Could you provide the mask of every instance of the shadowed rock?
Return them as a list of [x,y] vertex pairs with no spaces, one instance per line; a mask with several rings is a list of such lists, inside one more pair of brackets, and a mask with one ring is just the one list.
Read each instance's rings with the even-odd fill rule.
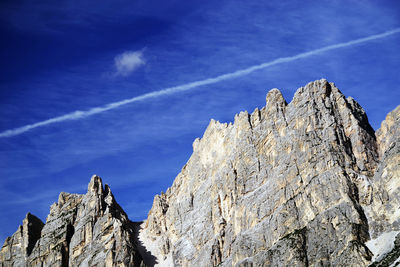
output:
[[7,238],[0,252],[0,263],[4,266],[22,266],[31,253],[34,247],[41,235],[41,232],[44,225],[42,221],[34,215],[28,213],[24,219],[22,225],[18,229],[16,233],[10,237]]
[[[63,192],[59,195],[58,202],[52,205],[45,225],[32,215],[28,214],[24,220],[23,224],[13,236],[7,239],[0,253],[0,266],[126,266],[143,266],[143,260],[137,249],[137,237],[138,233],[134,224],[118,204],[108,186],[103,187],[101,178],[95,175],[91,178],[86,195],[72,194]],[[23,244],[22,248],[27,252],[18,250],[19,244]]]

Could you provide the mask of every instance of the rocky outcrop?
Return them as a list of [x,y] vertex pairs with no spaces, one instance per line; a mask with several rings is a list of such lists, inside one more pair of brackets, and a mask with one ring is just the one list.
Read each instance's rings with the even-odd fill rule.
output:
[[371,195],[371,204],[365,207],[370,221],[372,238],[382,233],[396,230],[400,230],[400,105],[394,111],[390,112],[382,123],[381,127],[377,132],[377,140],[379,147],[380,162],[374,175],[371,179],[373,182],[373,191]]
[[369,204],[364,206],[370,227],[370,233],[372,240],[368,242],[368,247],[370,247],[374,255],[372,266],[396,266],[400,265],[400,105],[394,111],[390,112],[382,123],[381,127],[376,133],[380,160],[375,173],[371,180],[371,200]]
[[156,196],[146,221],[141,224],[139,233],[136,224],[131,222],[116,201],[107,185],[103,188],[101,178],[93,176],[86,195],[61,193],[58,202],[52,206],[45,225],[29,213],[23,224],[13,236],[7,239],[0,253],[0,266],[187,266],[386,266],[400,264],[400,107],[391,112],[376,133],[370,125],[364,110],[353,98],[344,96],[334,84],[322,79],[298,89],[291,102],[287,103],[277,88],[267,93],[266,106],[251,113],[243,112],[235,116],[234,123],[222,123],[212,120],[202,138],[194,140],[192,156],[166,192]]
[[[387,227],[380,217],[393,213],[390,230],[400,229],[394,221],[399,218],[397,200],[390,202],[396,205],[386,207],[391,211],[383,216],[380,205],[374,205],[385,191],[395,199],[400,190],[393,187],[383,173],[385,168],[395,182],[399,182],[399,176],[394,169],[399,167],[398,150],[379,157],[400,135],[394,133],[393,127],[397,127],[398,114],[391,114],[380,131],[377,139],[364,111],[354,99],[345,97],[334,84],[321,79],[298,89],[292,101],[288,105],[279,90],[273,89],[268,93],[265,107],[250,114],[243,112],[236,116],[233,125],[212,121],[201,139],[195,140],[191,157],[166,193],[155,197],[153,206],[143,227],[141,237],[147,247],[156,247],[154,254],[165,263],[177,266],[364,266],[370,265],[373,254],[366,244],[371,234],[371,223],[379,235]],[[374,180],[379,180],[378,175],[382,180],[375,190]],[[389,185],[392,191],[385,190]]]
[[[117,203],[107,184],[103,188],[101,177],[93,176],[88,187],[88,191],[85,195],[71,194],[62,192],[59,196],[58,202],[52,205],[45,224],[29,213],[23,224],[13,236],[7,239],[1,251],[0,266],[133,266],[138,266],[142,265],[142,259],[137,250],[136,227]],[[26,225],[31,225],[27,229]]]
[[38,218],[32,214],[28,213],[24,219],[22,225],[18,229],[12,236],[7,238],[0,252],[0,266],[23,266],[35,245],[41,234],[41,231],[44,225],[42,221]]

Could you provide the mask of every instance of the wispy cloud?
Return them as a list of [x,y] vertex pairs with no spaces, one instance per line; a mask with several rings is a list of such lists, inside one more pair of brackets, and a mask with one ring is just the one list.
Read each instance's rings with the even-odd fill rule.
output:
[[[327,46],[317,49],[288,57],[284,57],[236,71],[215,77],[197,81],[173,87],[163,89],[120,101],[111,103],[100,107],[95,107],[85,111],[75,111],[64,115],[21,127],[0,132],[0,137],[8,137],[15,136],[33,129],[55,123],[70,120],[76,120],[85,118],[90,116],[117,108],[121,106],[136,102],[167,95],[169,95],[207,85],[247,75],[258,70],[265,69],[272,66],[297,60],[319,54],[336,49],[343,48],[387,37],[400,32],[400,28],[393,29],[393,30],[350,41]],[[129,59],[124,59],[123,53],[121,59],[116,61],[127,62],[130,62],[125,64],[127,69],[133,71],[138,65],[137,60],[141,58],[141,54],[137,51],[132,53],[139,53],[132,56],[125,56],[128,58],[132,57],[132,63]],[[121,68],[121,74],[125,71],[123,66]]]
[[114,76],[127,76],[131,74],[131,73],[146,63],[144,59],[143,52],[144,54],[144,49],[137,51],[127,51],[121,54],[116,56],[114,59],[114,65],[115,69]]

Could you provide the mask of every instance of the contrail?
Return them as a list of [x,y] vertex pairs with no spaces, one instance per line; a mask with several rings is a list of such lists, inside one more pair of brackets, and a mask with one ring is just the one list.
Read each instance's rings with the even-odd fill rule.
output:
[[8,137],[15,136],[33,129],[55,123],[70,120],[76,120],[88,117],[100,113],[117,108],[121,106],[140,101],[165,95],[169,95],[188,90],[201,86],[212,84],[222,81],[239,77],[249,74],[255,71],[267,68],[276,65],[297,60],[328,51],[351,46],[386,37],[400,32],[400,27],[386,32],[350,41],[327,46],[317,49],[292,56],[279,58],[271,61],[256,65],[212,78],[210,78],[160,90],[138,96],[120,101],[111,103],[100,107],[96,107],[83,111],[78,110],[67,114],[17,128],[4,131],[0,133],[0,137]]

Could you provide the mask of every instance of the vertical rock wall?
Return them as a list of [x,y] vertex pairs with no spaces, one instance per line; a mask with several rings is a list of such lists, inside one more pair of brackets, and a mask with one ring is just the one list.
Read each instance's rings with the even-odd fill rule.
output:
[[[265,107],[250,114],[242,112],[236,116],[234,124],[225,124],[212,121],[201,139],[197,139],[193,145],[194,150],[191,157],[166,193],[155,197],[153,206],[141,234],[149,246],[164,248],[154,252],[159,258],[176,266],[354,266],[367,266],[373,255],[365,243],[370,237],[370,223],[364,210],[373,203],[374,193],[372,182],[380,161],[378,146],[382,139],[377,142],[374,131],[369,124],[365,112],[354,99],[345,97],[333,84],[321,79],[298,89],[292,100],[288,105],[279,90],[273,89],[268,93]],[[399,182],[399,175],[394,175],[394,180]],[[396,157],[392,166],[400,162]],[[398,204],[393,210],[398,210]]]

